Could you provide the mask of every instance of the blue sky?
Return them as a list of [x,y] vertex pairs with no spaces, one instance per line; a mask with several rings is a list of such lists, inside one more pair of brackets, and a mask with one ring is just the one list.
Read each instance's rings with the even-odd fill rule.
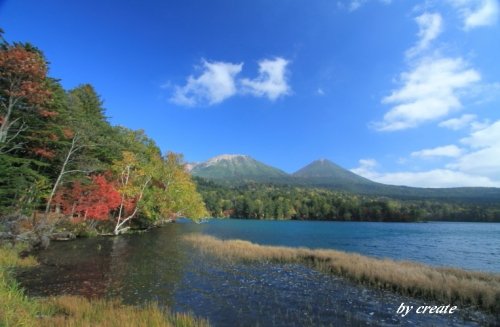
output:
[[270,1],[266,0],[158,1],[0,1],[0,25],[9,41],[30,41],[44,51],[51,64],[50,74],[60,79],[66,89],[90,82],[102,96],[112,123],[146,131],[165,150],[182,151],[187,161],[202,161],[222,153],[242,153],[292,173],[314,159],[327,158],[366,177],[385,183],[432,187],[465,186],[500,186],[500,4],[498,0],[445,0],[441,1],[365,0]]

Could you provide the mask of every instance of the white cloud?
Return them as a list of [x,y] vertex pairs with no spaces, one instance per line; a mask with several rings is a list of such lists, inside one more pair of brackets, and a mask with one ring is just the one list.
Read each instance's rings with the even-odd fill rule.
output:
[[450,157],[454,158],[458,157],[463,153],[463,149],[460,148],[455,145],[449,145],[445,146],[442,146],[428,149],[424,149],[419,151],[412,152],[410,156],[422,158],[439,157]]
[[500,179],[500,146],[492,146],[475,151],[468,154],[462,157],[455,163],[447,165],[448,167],[462,171],[472,173],[479,174],[493,178]]
[[186,85],[180,87],[176,85],[174,94],[170,100],[176,104],[188,106],[205,105],[211,105],[219,103],[236,94],[237,90],[235,80],[236,75],[240,73],[244,63],[235,64],[224,62],[211,62],[202,60],[202,73],[197,77],[189,76]]
[[482,121],[473,121],[471,124],[471,129],[472,131],[476,131],[481,130],[489,126],[490,126],[491,123],[489,119],[486,119]]
[[419,29],[418,35],[419,39],[416,45],[408,50],[406,53],[407,57],[412,57],[427,49],[432,41],[437,38],[442,31],[442,18],[440,14],[436,13],[425,13],[415,18],[416,23],[417,22]]
[[458,118],[454,118],[443,121],[438,124],[438,126],[446,128],[453,130],[459,130],[471,125],[475,122],[477,116],[473,114],[464,114]]
[[477,130],[472,129],[469,136],[460,140],[464,148],[453,145],[449,145],[413,152],[410,156],[424,158],[437,156],[453,158],[452,162],[448,163],[445,167],[423,171],[378,172],[378,163],[372,159],[364,159],[359,161],[359,167],[350,170],[362,176],[380,183],[396,185],[402,185],[420,187],[465,187],[469,186],[500,187],[500,119]]
[[494,25],[498,20],[500,13],[500,6],[497,0],[448,0],[459,12],[463,20],[464,28],[468,30],[478,27],[489,26]]
[[325,93],[323,89],[322,88],[318,88],[316,92],[316,94],[321,96],[325,95]]
[[375,165],[373,165],[374,162],[371,158],[367,166],[365,160],[360,160],[360,167],[350,170],[353,172],[371,180],[382,183],[392,185],[401,185],[417,187],[427,187],[431,188],[452,187],[477,186],[499,187],[500,183],[484,176],[480,176],[473,174],[469,174],[449,169],[436,169],[427,171],[415,172],[405,172],[383,173],[378,172],[374,169]]
[[474,150],[461,157],[455,162],[448,165],[448,167],[459,170],[464,172],[480,174],[495,179],[500,180],[500,119],[492,124],[478,130],[474,131],[467,137],[460,141]]
[[[220,103],[228,98],[238,94],[248,94],[259,97],[266,97],[271,100],[275,100],[280,97],[291,94],[291,89],[287,80],[289,61],[280,57],[272,59],[266,59],[259,61],[259,75],[254,79],[237,79],[237,75],[242,71],[243,63],[236,64],[225,62],[210,61],[202,60],[202,66],[198,68],[202,72],[197,76],[190,75],[187,79],[187,83],[183,86],[173,86],[169,83],[162,86],[164,88],[174,87],[174,92],[170,101],[176,104],[186,106],[195,106],[212,105]],[[318,95],[324,94],[323,90],[318,89]]]
[[385,184],[398,185],[402,185],[418,187],[438,188],[447,187],[476,187],[480,186],[489,187],[495,187],[500,186],[500,183],[494,181],[487,177],[464,173],[447,169],[436,169],[432,170],[419,172],[401,172],[382,174],[375,180]]
[[271,100],[275,100],[280,97],[290,94],[290,88],[287,81],[287,66],[290,62],[280,57],[278,57],[272,60],[266,59],[259,62],[259,76],[254,79],[241,79],[241,84],[243,88],[243,93],[249,93],[259,97],[267,97]]
[[[473,148],[482,148],[496,146],[500,146],[500,119],[492,124],[487,126],[484,128],[473,132],[470,136],[463,139],[460,141],[464,144],[466,144]],[[500,160],[500,156],[498,159]]]
[[349,5],[348,10],[350,11],[354,11],[360,8],[366,1],[367,0],[352,0]]
[[425,122],[441,118],[462,107],[459,92],[469,87],[480,80],[480,75],[476,70],[469,68],[466,62],[461,58],[432,58],[428,57],[419,61],[411,71],[402,73],[400,77],[402,85],[399,89],[393,90],[391,94],[383,99],[383,103],[396,105],[385,114],[382,122],[375,123],[374,127],[381,131],[393,131],[416,127]]
[[378,162],[374,159],[360,159],[359,162],[359,166],[349,170],[352,172],[359,175],[364,177],[375,181],[375,180],[379,175],[379,174],[375,172],[375,168],[378,166]]
[[[359,9],[369,1],[370,0],[349,0],[345,6],[343,2],[338,1],[337,4],[339,8],[347,8],[347,10],[351,12],[355,11]],[[387,5],[391,4],[392,0],[379,0],[380,3]]]

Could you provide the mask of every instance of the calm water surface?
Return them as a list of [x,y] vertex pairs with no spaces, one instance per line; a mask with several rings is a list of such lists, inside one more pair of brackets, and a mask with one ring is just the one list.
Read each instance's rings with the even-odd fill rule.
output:
[[500,272],[500,223],[450,223],[446,222],[410,223],[343,222],[275,221],[235,220],[222,220],[203,225],[202,232],[226,239],[234,238],[247,240],[261,244],[296,246],[302,246],[314,248],[328,248],[360,253],[371,256],[417,261],[434,265],[442,265],[493,272]]
[[431,325],[470,326],[495,325],[497,317],[463,309],[450,317],[410,314],[403,318],[396,316],[395,311],[402,301],[418,307],[425,302],[384,291],[367,289],[331,275],[321,273],[300,265],[288,265],[253,263],[249,264],[228,262],[209,255],[202,254],[180,239],[187,233],[203,233],[226,239],[233,238],[245,239],[256,243],[341,249],[373,256],[420,261],[436,265],[445,265],[496,272],[500,272],[500,224],[442,223],[412,224],[259,221],[249,220],[215,220],[205,224],[177,223],[140,235],[127,235],[123,237],[82,239],[70,242],[53,243],[48,250],[39,253],[40,267],[18,275],[21,282],[30,295],[41,296],[59,294],[73,294],[91,297],[119,297],[126,303],[139,305],[152,300],[178,311],[190,311],[199,316],[208,318],[214,326],[363,326]]

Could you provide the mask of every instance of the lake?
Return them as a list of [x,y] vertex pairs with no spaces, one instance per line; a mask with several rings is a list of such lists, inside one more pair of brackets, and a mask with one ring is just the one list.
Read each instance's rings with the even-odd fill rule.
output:
[[62,294],[73,294],[91,297],[119,297],[126,303],[139,305],[149,301],[156,301],[178,311],[192,311],[195,315],[208,318],[214,326],[235,326],[380,325],[384,326],[411,325],[433,325],[476,326],[494,324],[496,318],[471,310],[462,310],[451,316],[418,315],[410,314],[403,318],[394,313],[402,301],[417,306],[426,302],[380,290],[368,289],[337,277],[322,273],[301,265],[228,262],[199,252],[180,238],[188,233],[203,233],[225,239],[242,239],[261,244],[328,248],[359,253],[372,256],[417,261],[440,266],[444,265],[500,273],[500,224],[482,223],[401,223],[266,221],[232,219],[228,220],[212,220],[201,225],[181,221],[146,233],[107,238],[103,237],[55,243],[38,255],[41,265],[31,271],[21,273],[18,278],[30,295],[39,296]]

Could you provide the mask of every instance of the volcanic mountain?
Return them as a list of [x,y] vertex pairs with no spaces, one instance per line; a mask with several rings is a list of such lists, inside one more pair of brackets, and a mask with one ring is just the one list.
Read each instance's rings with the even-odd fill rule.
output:
[[448,199],[467,200],[483,202],[500,202],[500,188],[480,187],[434,188],[425,188],[391,185],[379,183],[360,176],[326,159],[316,160],[291,175],[281,170],[258,161],[247,155],[225,154],[210,159],[202,163],[185,165],[194,176],[226,184],[238,184],[251,182],[293,186],[322,188],[343,191],[351,193],[412,199]]
[[192,175],[209,179],[222,180],[241,180],[264,181],[273,181],[280,179],[287,178],[289,175],[283,171],[260,162],[247,155],[229,154],[223,154],[210,159],[202,163],[193,165],[191,169]]

